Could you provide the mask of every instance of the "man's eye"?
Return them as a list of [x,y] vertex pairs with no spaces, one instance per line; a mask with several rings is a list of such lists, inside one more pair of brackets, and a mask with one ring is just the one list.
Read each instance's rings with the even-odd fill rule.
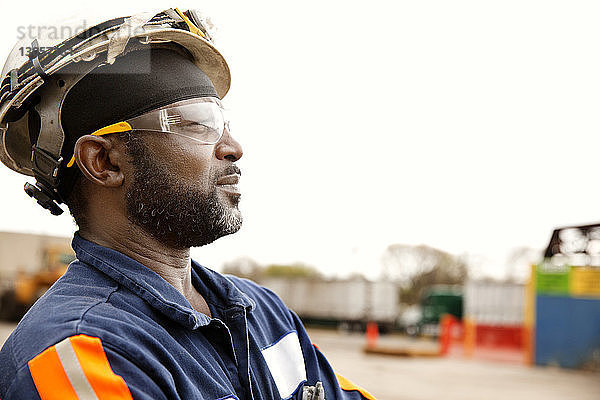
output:
[[189,127],[204,127],[208,128],[208,126],[200,122],[194,121],[183,120],[177,123],[178,126]]
[[212,128],[199,122],[191,121],[181,121],[183,122],[177,124],[177,126],[180,130],[191,133],[198,134],[204,134],[212,130]]

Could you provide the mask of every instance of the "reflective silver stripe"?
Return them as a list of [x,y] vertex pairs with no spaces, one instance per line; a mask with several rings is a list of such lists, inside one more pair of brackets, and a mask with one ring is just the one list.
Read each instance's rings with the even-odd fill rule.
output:
[[58,355],[64,370],[73,388],[80,400],[99,400],[92,388],[82,369],[78,359],[69,339],[68,337],[54,346]]

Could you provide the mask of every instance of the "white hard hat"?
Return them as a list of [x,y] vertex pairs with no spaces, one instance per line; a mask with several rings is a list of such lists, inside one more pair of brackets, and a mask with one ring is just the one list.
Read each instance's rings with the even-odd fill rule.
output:
[[[191,10],[182,12],[177,9],[168,9],[158,13],[150,12],[90,23],[91,19],[71,21],[53,29],[39,29],[34,35],[20,39],[9,55],[3,68],[0,83],[0,161],[17,172],[36,177],[36,186],[26,184],[26,192],[54,214],[63,212],[57,204],[63,201],[58,191],[59,172],[64,161],[60,156],[65,137],[60,116],[62,102],[70,89],[85,75],[99,66],[112,63],[119,57],[130,51],[150,46],[169,46],[174,44],[186,49],[197,66],[209,77],[220,99],[225,96],[230,86],[230,71],[224,58],[213,45],[204,19],[199,12]],[[31,133],[29,111],[35,101],[40,120],[40,132]],[[67,71],[67,66],[70,74],[62,76],[60,71]]]

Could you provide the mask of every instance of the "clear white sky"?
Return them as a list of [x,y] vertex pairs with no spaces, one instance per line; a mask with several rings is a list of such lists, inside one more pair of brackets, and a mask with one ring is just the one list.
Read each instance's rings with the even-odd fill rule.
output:
[[[507,252],[518,246],[544,247],[554,226],[600,221],[599,147],[600,71],[600,5],[593,1],[313,1],[292,2],[274,1],[169,2],[106,0],[100,2],[64,1],[26,3],[1,0],[3,22],[0,26],[0,58],[4,59],[16,39],[18,27],[82,13],[126,13],[157,7],[205,8],[219,27],[217,45],[227,57],[233,74],[232,88],[225,101],[235,114],[235,134],[244,147],[242,188],[245,225],[239,233],[192,253],[200,262],[218,269],[224,261],[247,255],[263,263],[304,261],[334,275],[358,271],[373,276],[379,270],[382,251],[391,243],[426,244],[459,254],[468,253],[482,272],[501,277]],[[69,216],[54,217],[36,205],[22,191],[25,178],[1,166],[2,207],[0,211],[0,229],[70,235],[74,228]]]

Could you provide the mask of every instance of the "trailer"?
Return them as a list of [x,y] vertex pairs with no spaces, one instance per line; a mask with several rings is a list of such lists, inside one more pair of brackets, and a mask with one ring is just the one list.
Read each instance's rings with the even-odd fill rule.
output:
[[306,278],[269,277],[261,279],[258,283],[274,291],[284,302],[291,309],[298,314],[305,323],[354,330],[364,330],[367,323],[374,320],[383,332],[394,328],[399,312],[399,294],[398,287],[391,282],[379,281],[370,281],[360,278],[341,280],[321,280]]

